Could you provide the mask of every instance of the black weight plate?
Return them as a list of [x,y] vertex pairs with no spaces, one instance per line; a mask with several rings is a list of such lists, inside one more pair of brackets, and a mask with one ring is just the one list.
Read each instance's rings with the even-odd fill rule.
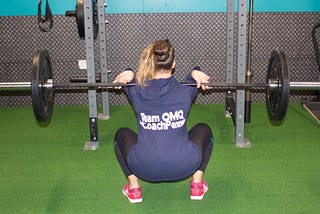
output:
[[48,79],[53,79],[53,76],[50,56],[48,50],[37,50],[34,55],[32,67],[32,77],[31,81],[32,95],[32,104],[35,117],[39,125],[44,127],[48,126],[51,120],[53,110],[54,94],[53,88],[53,84],[51,81],[51,86],[48,82]]
[[86,38],[85,37],[85,31],[84,14],[84,4],[83,0],[77,0],[76,9],[75,8],[76,16],[76,20],[78,31],[79,37],[82,39]]
[[269,85],[267,88],[266,98],[268,113],[270,120],[274,122],[281,122],[284,118],[286,114],[288,106],[289,98],[290,85],[287,58],[284,51],[277,49],[272,52],[269,61],[268,69],[266,78]]
[[[84,6],[84,0],[77,0],[77,2],[75,12],[77,26],[80,39],[85,39],[85,25]],[[93,8],[93,18],[92,16],[93,22],[93,27],[94,39],[98,38],[97,37],[98,31],[98,26],[97,13],[95,9],[96,7],[94,1],[92,6]]]

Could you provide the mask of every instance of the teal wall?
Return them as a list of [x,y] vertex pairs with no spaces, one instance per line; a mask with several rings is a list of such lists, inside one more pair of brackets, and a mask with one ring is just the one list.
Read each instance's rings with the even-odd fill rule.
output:
[[[120,13],[140,13],[185,12],[226,12],[226,4],[227,0],[106,0],[108,6],[106,12],[111,14]],[[320,0],[254,0],[254,8],[255,12],[320,12]],[[0,0],[1,5],[0,10],[0,16],[14,16],[37,15],[37,6],[38,0]],[[76,2],[76,0],[49,0],[52,11],[54,15],[64,14],[66,10],[74,10]],[[43,0],[43,4],[44,6],[45,0]]]

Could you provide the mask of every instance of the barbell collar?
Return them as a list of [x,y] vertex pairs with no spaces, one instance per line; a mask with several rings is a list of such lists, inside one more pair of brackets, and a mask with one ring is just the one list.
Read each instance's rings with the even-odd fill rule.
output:
[[53,81],[53,79],[48,79],[45,84],[42,84],[42,87],[46,87],[47,89],[52,90],[54,86]]

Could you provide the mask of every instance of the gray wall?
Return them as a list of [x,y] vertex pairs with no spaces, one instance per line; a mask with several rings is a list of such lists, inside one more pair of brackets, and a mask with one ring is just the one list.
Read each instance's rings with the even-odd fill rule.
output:
[[[108,66],[112,71],[109,77],[110,81],[121,71],[129,67],[136,68],[140,51],[150,42],[159,39],[168,38],[175,47],[177,61],[176,76],[181,82],[185,74],[196,65],[200,65],[204,71],[212,76],[213,81],[225,81],[226,71],[225,67],[226,35],[226,13],[160,13],[158,14],[118,14],[106,15],[109,22],[106,26]],[[55,82],[68,82],[70,76],[86,76],[86,71],[78,69],[78,59],[85,59],[85,42],[78,38],[75,19],[58,15],[54,17],[54,28],[48,33],[40,32],[37,25],[37,17],[33,16],[0,17],[0,82],[23,81],[30,81],[30,71],[34,50],[45,48],[50,51],[53,66]],[[252,69],[254,73],[253,82],[264,82],[269,57],[272,50],[276,48],[281,48],[287,52],[291,81],[319,81],[319,72],[316,61],[311,35],[311,29],[315,24],[320,22],[320,13],[256,13],[254,17],[253,36],[253,48]],[[0,91],[0,106],[27,106],[31,104],[30,92],[16,92]],[[55,105],[75,105],[82,104],[87,105],[87,94],[83,92],[65,91],[56,93],[55,100]],[[225,92],[215,91],[204,94],[200,92],[195,103],[224,103]],[[110,104],[128,104],[126,96],[120,92],[110,91]],[[297,102],[303,99],[309,99],[313,97],[315,92],[291,92],[290,101]],[[258,91],[252,95],[255,102],[263,102],[265,98],[264,92]],[[99,68],[99,53],[96,53],[96,68]]]

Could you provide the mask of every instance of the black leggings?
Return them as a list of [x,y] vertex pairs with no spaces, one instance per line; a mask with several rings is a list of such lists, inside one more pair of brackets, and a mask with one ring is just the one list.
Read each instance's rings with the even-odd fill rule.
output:
[[[209,161],[213,148],[213,137],[212,132],[208,125],[203,123],[199,123],[192,128],[188,133],[189,139],[190,140],[197,144],[202,152],[202,161],[198,169],[204,172],[207,165]],[[127,153],[131,147],[137,143],[137,134],[130,129],[126,128],[120,128],[115,135],[114,140],[114,148],[116,157],[126,177],[133,174],[128,165],[126,159]]]

